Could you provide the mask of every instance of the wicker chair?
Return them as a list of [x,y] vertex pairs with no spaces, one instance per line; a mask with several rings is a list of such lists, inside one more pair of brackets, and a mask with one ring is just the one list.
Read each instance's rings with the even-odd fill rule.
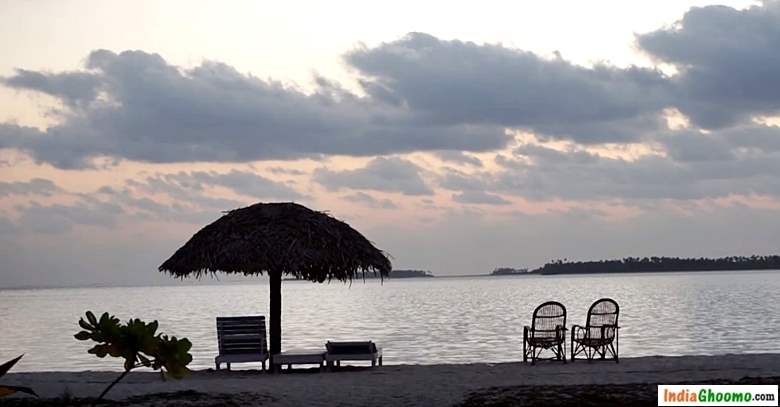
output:
[[618,343],[618,327],[619,306],[614,300],[607,298],[602,298],[593,303],[589,310],[585,327],[577,325],[572,326],[571,345],[571,361],[575,360],[576,355],[584,354],[588,360],[593,360],[597,355],[604,360],[608,354],[615,362],[619,362],[618,353],[619,348]]
[[565,346],[566,328],[566,308],[560,303],[554,301],[550,301],[542,304],[535,309],[532,319],[532,326],[524,326],[523,341],[523,361],[527,363],[529,356],[533,365],[540,355],[544,350],[551,350],[553,355],[550,359],[566,362]]

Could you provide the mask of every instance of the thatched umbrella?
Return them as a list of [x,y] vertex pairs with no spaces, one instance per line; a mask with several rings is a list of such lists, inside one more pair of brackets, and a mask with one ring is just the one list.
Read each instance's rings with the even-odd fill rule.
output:
[[391,264],[387,257],[361,234],[344,222],[294,203],[259,203],[247,207],[229,211],[219,219],[200,230],[183,246],[159,267],[159,271],[167,272],[176,277],[199,276],[219,271],[247,275],[268,274],[270,279],[270,349],[272,357],[281,351],[281,283],[283,274],[311,281],[322,282],[333,279],[347,281],[366,272],[377,273],[382,277],[387,276],[391,269]]

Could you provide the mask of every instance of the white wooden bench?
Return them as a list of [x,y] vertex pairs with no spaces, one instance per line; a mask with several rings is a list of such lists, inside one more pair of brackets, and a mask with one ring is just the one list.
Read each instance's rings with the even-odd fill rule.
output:
[[267,346],[265,316],[240,316],[238,317],[217,317],[216,319],[219,355],[215,357],[216,370],[219,370],[222,363],[226,363],[229,371],[231,367],[231,363],[262,362],[262,370],[266,371],[266,362],[269,358]]

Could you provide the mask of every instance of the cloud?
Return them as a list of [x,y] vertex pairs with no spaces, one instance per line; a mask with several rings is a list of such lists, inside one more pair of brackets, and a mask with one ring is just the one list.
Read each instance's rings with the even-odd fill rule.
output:
[[456,202],[468,204],[477,204],[500,205],[507,205],[512,203],[500,196],[482,191],[472,190],[457,193],[453,196],[453,200]]
[[[240,207],[246,203],[232,200],[210,197],[203,191],[191,191],[172,186],[166,195],[174,200],[168,204],[145,195],[155,188],[162,185],[153,181],[154,187],[149,189],[144,188],[146,184],[128,181],[124,187],[117,189],[106,187],[101,187],[93,194],[84,194],[83,197],[89,199],[95,199],[99,198],[125,209],[125,219],[134,222],[168,222],[192,224],[202,224],[214,220],[220,216],[224,210]],[[162,188],[158,192],[163,192]]]
[[694,123],[705,128],[719,128],[749,121],[752,116],[777,114],[780,110],[780,56],[776,47],[780,40],[780,2],[772,0],[742,10],[721,6],[695,7],[686,12],[683,18],[673,26],[637,36],[637,42],[640,48],[656,59],[676,66],[681,73],[672,79],[676,106],[692,119]]
[[218,210],[232,209],[243,205],[238,201],[205,193],[203,185],[186,176],[178,176],[175,174],[155,174],[140,180],[127,180],[125,183],[125,190],[145,195],[152,194],[163,194],[168,196],[174,200],[177,204],[186,204],[203,208],[220,209]]
[[372,190],[388,192],[398,192],[408,195],[431,195],[433,191],[420,176],[421,169],[413,163],[404,159],[393,157],[388,158],[378,157],[369,162],[365,167],[353,170],[333,171],[323,168],[315,170],[313,180],[329,189],[335,190],[343,188]]
[[50,180],[41,178],[34,178],[29,181],[11,182],[0,182],[0,197],[3,197],[13,195],[38,195],[49,196],[61,190]]
[[[780,2],[770,1],[742,10],[719,6],[690,9],[676,25],[636,36],[638,47],[657,60],[675,65],[679,73],[669,76],[655,69],[597,64],[591,67],[578,66],[557,55],[551,58],[497,44],[478,44],[417,33],[372,47],[358,46],[343,57],[365,91],[359,95],[324,77],[314,77],[316,88],[310,92],[243,73],[224,63],[205,62],[189,70],[171,64],[158,55],[137,51],[117,53],[101,50],[90,53],[83,71],[47,72],[20,70],[1,80],[6,86],[51,94],[72,107],[60,123],[44,131],[0,123],[0,147],[27,150],[36,160],[64,168],[89,167],[97,157],[155,162],[215,161],[228,162],[324,156],[338,154],[374,157],[364,168],[342,171],[321,168],[310,174],[313,180],[331,190],[348,189],[394,192],[409,195],[431,195],[434,191],[415,164],[400,157],[409,152],[426,151],[470,174],[436,168],[425,176],[444,171],[435,181],[461,203],[498,203],[510,196],[544,199],[631,200],[696,199],[755,194],[779,196],[777,178],[780,138],[778,127],[759,123],[754,116],[776,114],[780,108],[780,59],[773,46],[780,37]],[[219,209],[243,204],[243,199],[306,199],[296,186],[246,171],[159,174],[124,185],[136,199],[155,192],[199,208]],[[550,148],[538,143],[526,144],[496,159],[501,168],[489,170],[471,152],[503,150],[513,138],[511,129],[530,130],[541,143],[552,138],[569,140],[565,148]],[[631,159],[598,155],[592,147],[607,143],[637,143],[660,153]],[[671,106],[691,117],[689,128],[673,130],[667,127],[663,114]],[[273,167],[271,174],[309,176],[309,172]],[[207,188],[228,189],[242,198],[203,193]]]
[[672,133],[660,141],[666,148],[667,152],[671,158],[679,162],[708,161],[728,161],[736,158],[731,145],[716,135],[710,135],[695,131],[680,131]]
[[412,33],[401,39],[371,48],[361,47],[347,54],[345,60],[365,77],[362,82],[365,91],[374,98],[404,105],[435,123],[460,124],[488,124],[527,129],[549,136],[574,139],[582,143],[616,142],[637,140],[647,133],[664,127],[659,112],[669,104],[667,78],[659,71],[634,67],[623,69],[603,65],[587,68],[575,65],[562,59],[545,59],[533,53],[504,47],[500,45],[481,45],[456,40],[447,41],[422,33]]
[[290,175],[297,176],[305,175],[306,173],[307,172],[291,168],[277,167],[272,167],[268,169],[271,173],[276,174]]
[[[0,228],[8,229],[15,233],[60,234],[69,232],[77,227],[86,226],[106,228],[114,228],[122,222],[157,221],[192,223],[202,223],[207,220],[213,220],[221,211],[201,206],[203,202],[198,202],[197,194],[193,194],[190,200],[184,200],[180,194],[173,203],[163,203],[144,195],[144,192],[131,185],[141,185],[134,181],[126,184],[131,186],[116,188],[104,186],[91,193],[74,193],[55,186],[58,195],[68,197],[69,204],[43,204],[36,202],[15,206],[16,218],[12,220],[7,217],[0,218]],[[54,184],[49,180],[44,180],[48,183]],[[237,203],[230,208],[241,205]]]
[[108,227],[115,225],[119,216],[123,214],[123,209],[115,203],[87,199],[68,205],[55,204],[51,205],[41,205],[34,202],[28,206],[19,208],[21,215],[17,223],[19,229],[39,233],[61,233],[70,231],[76,225],[82,225]]
[[17,69],[14,75],[9,77],[4,78],[0,77],[0,82],[9,88],[32,90],[51,95],[59,98],[69,105],[74,106],[81,105],[93,101],[97,96],[100,85],[100,81],[92,74],[85,72],[66,72],[57,74],[53,74],[33,71],[22,69]]
[[460,151],[445,150],[436,153],[435,155],[440,159],[447,162],[452,162],[457,164],[474,166],[475,167],[482,167],[483,165],[482,161],[478,158],[474,156],[466,154]]
[[488,186],[486,183],[486,178],[490,177],[490,174],[486,172],[467,173],[453,169],[450,169],[439,177],[438,183],[441,187],[452,190],[484,191]]
[[334,154],[365,156],[428,150],[453,149],[471,151],[485,151],[503,147],[509,139],[502,127],[489,124],[452,124],[432,122],[405,108],[388,104],[375,99],[358,97],[325,80],[320,80],[318,89],[311,95],[277,82],[267,81],[242,73],[223,63],[205,62],[192,69],[183,69],[168,63],[160,56],[139,51],[127,51],[117,54],[102,49],[88,55],[85,72],[50,73],[18,70],[16,74],[2,79],[5,86],[45,93],[80,106],[64,115],[62,122],[43,131],[6,124],[0,126],[0,147],[22,149],[37,160],[62,168],[92,167],[94,158],[107,157],[159,163],[203,161],[240,162],[267,159],[286,159]]
[[[724,135],[716,133],[708,135],[684,133],[673,136],[667,142],[671,151],[668,156],[648,155],[632,160],[607,157],[579,149],[561,151],[538,145],[524,145],[515,149],[511,157],[499,156],[496,161],[504,169],[480,180],[485,190],[501,192],[533,199],[608,200],[616,199],[629,201],[666,199],[685,200],[726,197],[730,195],[761,195],[780,196],[780,183],[775,175],[780,172],[780,153],[735,148],[726,149]],[[673,139],[680,136],[684,142]]]
[[300,199],[304,197],[292,188],[282,183],[273,181],[269,179],[254,173],[243,171],[233,170],[226,173],[209,172],[199,171],[186,173],[182,172],[163,176],[168,180],[177,182],[181,185],[188,185],[196,189],[200,189],[204,185],[225,187],[238,194],[265,199],[273,199],[292,200]]
[[730,145],[734,149],[748,149],[758,153],[763,153],[780,152],[780,126],[768,125],[763,125],[751,123],[746,125],[733,127],[712,132],[713,136],[721,139]]
[[342,198],[348,201],[358,203],[367,206],[371,208],[392,209],[396,209],[397,205],[391,200],[387,199],[378,199],[366,193],[359,191],[352,194],[343,196]]
[[18,194],[55,195],[68,197],[69,204],[43,204],[36,202],[16,206],[14,210],[18,215],[14,220],[0,217],[0,233],[15,232],[26,232],[52,234],[68,232],[76,226],[112,227],[123,221],[156,221],[201,224],[221,216],[223,211],[249,205],[252,199],[232,199],[215,195],[211,188],[218,187],[226,188],[242,196],[266,200],[303,199],[302,195],[283,183],[275,182],[252,172],[233,170],[225,173],[200,171],[171,173],[158,173],[142,178],[125,180],[120,186],[102,186],[93,192],[81,193],[64,190],[48,179],[36,178],[28,182],[0,182],[0,196]]
[[92,51],[81,71],[49,72],[20,69],[1,80],[5,86],[48,94],[63,100],[70,110],[63,113],[59,123],[44,131],[0,123],[0,148],[22,149],[36,160],[64,168],[94,167],[96,158],[124,159],[158,163],[185,162],[242,162],[336,155],[371,156],[431,151],[448,161],[479,166],[477,158],[462,153],[492,151],[505,148],[512,139],[506,129],[530,130],[540,139],[563,139],[585,144],[653,142],[669,131],[664,113],[671,106],[691,117],[694,128],[721,129],[746,124],[755,115],[772,115],[780,111],[780,61],[773,46],[780,40],[780,2],[771,1],[743,10],[717,6],[690,9],[677,25],[637,36],[637,46],[658,60],[675,65],[680,73],[669,77],[659,70],[632,66],[624,68],[598,63],[591,67],[578,66],[557,55],[551,58],[497,44],[479,44],[457,40],[444,40],[419,32],[373,47],[359,46],[343,56],[365,92],[359,96],[327,78],[316,76],[312,92],[240,72],[225,63],[207,61],[189,70],[170,64],[159,55],[137,51]]
[[[154,174],[141,179],[126,181],[124,187],[119,189],[101,188],[97,192],[107,194],[115,202],[142,214],[150,219],[190,223],[202,223],[219,216],[223,211],[245,206],[252,203],[252,199],[242,199],[226,198],[213,193],[209,188],[220,187],[228,189],[239,195],[267,201],[274,200],[297,200],[307,198],[283,183],[273,181],[257,174],[246,171],[232,170],[225,173],[210,171],[200,171]],[[170,205],[148,197],[161,194],[173,200]]]
[[493,188],[492,174],[487,172],[467,173],[452,169],[450,169],[443,175],[438,178],[438,184],[443,188],[459,192],[453,195],[453,201],[460,203],[469,204],[506,205],[512,203],[498,195],[486,191]]
[[[156,163],[215,162],[220,163],[311,158],[339,155],[369,157],[367,166],[350,170],[318,169],[313,172],[273,167],[267,177],[248,170],[153,172],[87,193],[70,192],[43,178],[0,182],[0,197],[29,196],[34,202],[3,209],[0,219],[5,284],[19,284],[35,274],[42,281],[87,281],[92,277],[108,281],[141,281],[137,268],[152,268],[197,226],[216,219],[226,210],[261,200],[307,200],[302,188],[276,179],[311,180],[339,193],[338,198],[371,208],[395,208],[397,203],[422,210],[413,226],[374,219],[363,229],[405,267],[439,270],[443,274],[466,274],[504,264],[535,266],[554,258],[605,258],[632,255],[713,256],[775,251],[780,220],[777,210],[756,208],[777,205],[780,189],[780,128],[755,119],[780,112],[780,2],[767,1],[743,10],[717,6],[690,9],[677,24],[635,37],[639,48],[657,61],[675,66],[677,73],[669,76],[656,69],[616,67],[600,63],[590,67],[505,46],[444,39],[417,33],[372,47],[361,46],[346,54],[345,61],[363,88],[358,94],[327,78],[315,77],[315,89],[308,91],[241,72],[224,63],[204,62],[192,69],[179,67],[152,53],[96,51],[89,54],[82,70],[54,72],[20,69],[1,79],[2,85],[14,90],[44,93],[63,101],[54,125],[45,130],[0,122],[0,148],[24,150],[36,161],[70,169],[94,166],[98,158]],[[566,200],[566,210],[534,215],[509,212],[516,197],[541,201]],[[597,153],[607,143],[637,143],[653,149],[653,154],[632,157]],[[422,169],[403,154],[426,151],[446,162],[443,168]],[[690,128],[671,130],[662,118],[666,108],[676,108],[689,118]],[[458,203],[450,213],[433,199],[434,187]],[[514,129],[531,131],[538,142],[513,141]],[[631,215],[616,221],[610,205],[630,206]],[[499,150],[495,163],[483,162],[471,153]],[[403,194],[416,198],[383,199],[369,191]],[[164,233],[172,224],[186,231],[172,239]],[[91,242],[110,234],[99,252]],[[53,205],[37,198],[66,196]],[[138,235],[129,225],[141,224],[145,239]],[[506,205],[503,212],[476,205]],[[734,195],[751,206],[729,203]],[[481,251],[465,250],[480,242]],[[571,142],[546,144],[552,138]],[[99,233],[81,233],[84,226]],[[19,238],[31,232],[36,239]]]

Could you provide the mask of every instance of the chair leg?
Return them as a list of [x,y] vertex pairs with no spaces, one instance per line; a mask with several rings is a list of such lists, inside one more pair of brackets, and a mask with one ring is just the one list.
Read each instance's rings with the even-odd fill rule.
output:
[[528,343],[528,331],[527,327],[524,327],[523,332],[523,362],[527,362],[528,357],[527,348],[529,344]]
[[616,350],[613,344],[609,344],[609,349],[616,363],[618,363],[618,355]]
[[216,369],[216,370],[220,370],[220,363],[216,362],[215,361]]
[[262,372],[265,372],[266,370],[266,361],[262,361],[261,364],[262,362]]
[[383,362],[383,358],[381,355],[379,358],[379,366],[382,366]]
[[572,331],[572,336],[570,340],[570,359],[573,363],[575,353],[574,342],[573,337],[574,339],[574,334]]
[[231,363],[227,362],[229,363],[226,363],[227,367],[227,370],[230,371],[231,369]]
[[561,355],[561,358],[564,364],[566,364],[567,363],[565,349],[565,340],[560,344],[559,345],[559,351]]
[[527,349],[528,345],[527,338],[527,333],[528,332],[524,331],[523,340],[523,361],[524,363],[527,362],[528,358],[528,354]]
[[528,356],[526,348],[526,344],[524,341],[523,346],[523,362],[526,363],[527,363],[528,360]]

